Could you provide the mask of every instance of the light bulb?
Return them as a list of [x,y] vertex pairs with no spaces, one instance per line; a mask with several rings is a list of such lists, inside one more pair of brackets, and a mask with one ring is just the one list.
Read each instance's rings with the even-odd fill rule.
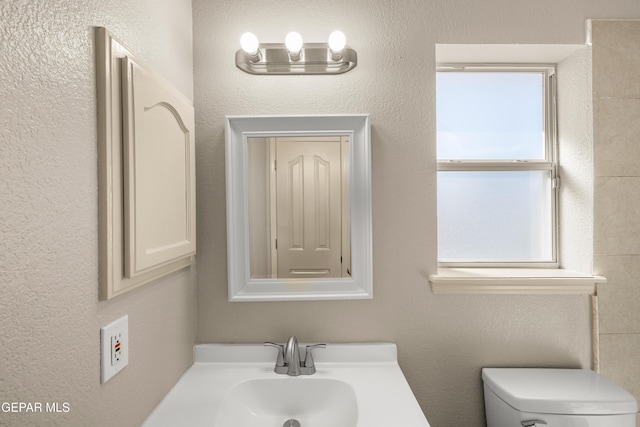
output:
[[247,32],[241,35],[240,42],[241,46],[243,50],[252,56],[258,52],[259,48],[259,43],[257,37],[253,33]]
[[329,46],[332,52],[339,52],[343,50],[346,45],[346,38],[344,34],[340,31],[335,31],[330,34],[328,41]]
[[300,34],[296,32],[291,32],[287,34],[285,40],[285,44],[287,48],[291,54],[295,54],[299,53],[303,45],[303,40]]

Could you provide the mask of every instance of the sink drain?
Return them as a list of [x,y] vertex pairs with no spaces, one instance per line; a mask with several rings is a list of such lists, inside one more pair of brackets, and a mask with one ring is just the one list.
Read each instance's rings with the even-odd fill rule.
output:
[[284,422],[283,427],[301,427],[301,425],[299,421],[295,419],[290,419]]

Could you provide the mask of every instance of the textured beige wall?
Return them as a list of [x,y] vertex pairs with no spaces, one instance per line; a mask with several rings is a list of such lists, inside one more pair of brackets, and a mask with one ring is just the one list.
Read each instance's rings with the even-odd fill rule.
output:
[[[466,0],[439,2],[409,1],[327,0],[303,3],[291,0],[272,2],[241,0],[231,2],[194,0],[194,41],[198,184],[198,342],[239,342],[284,341],[291,333],[308,342],[391,341],[398,343],[400,364],[432,426],[483,426],[484,422],[480,369],[485,366],[525,366],[590,367],[590,304],[587,296],[433,296],[425,275],[436,271],[434,43],[584,43],[584,19],[593,16],[640,16],[640,4],[635,0],[609,2],[568,0],[470,2]],[[371,113],[372,127],[374,297],[372,301],[227,303],[224,141],[224,114],[310,114],[314,113]],[[322,41],[334,28],[341,28],[360,57],[357,68],[342,76],[258,77],[236,70],[233,60],[241,32],[253,31],[265,42],[280,42],[289,30],[299,30],[308,41]]]
[[583,46],[557,65],[558,154],[561,175],[559,222],[559,250],[561,263],[564,268],[588,274],[593,274],[593,144],[593,109],[591,84],[592,80],[591,71],[592,66],[590,46]]
[[638,142],[640,138],[640,20],[627,21],[593,21],[593,64],[595,191],[594,251],[595,269],[609,279],[607,284],[599,287],[600,315],[600,369],[602,374],[619,383],[640,400],[640,365],[638,357],[640,353],[640,316],[637,309],[640,304],[640,287],[638,281],[640,274],[640,146]]
[[[62,403],[68,402],[70,413],[13,414],[0,411],[0,425],[133,426],[137,427],[191,363],[195,333],[195,272],[186,269],[109,302],[98,302],[98,271],[97,142],[94,26],[106,26],[151,66],[171,81],[188,97],[193,97],[191,1],[124,0],[120,1],[2,0],[0,8],[0,402]],[[100,385],[99,329],[124,314],[129,314],[130,365],[104,385]]]

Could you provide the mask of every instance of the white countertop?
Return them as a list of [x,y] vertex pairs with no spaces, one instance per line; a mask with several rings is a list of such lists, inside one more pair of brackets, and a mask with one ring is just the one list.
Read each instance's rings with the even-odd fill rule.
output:
[[[359,408],[356,427],[387,427],[392,426],[415,427],[430,427],[417,402],[397,362],[396,344],[386,343],[368,344],[327,344],[327,348],[313,351],[317,372],[312,376],[289,377],[294,381],[311,381],[316,378],[340,380],[353,386]],[[147,427],[156,427],[181,425],[190,426],[212,426],[227,392],[233,386],[246,380],[285,377],[274,373],[276,349],[260,345],[203,344],[195,347],[195,364],[189,369],[150,415],[143,425]],[[305,345],[300,344],[301,354]]]

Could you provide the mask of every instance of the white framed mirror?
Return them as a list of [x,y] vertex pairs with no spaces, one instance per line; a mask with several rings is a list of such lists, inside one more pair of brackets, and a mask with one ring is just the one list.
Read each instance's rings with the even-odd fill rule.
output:
[[370,123],[368,114],[347,115],[269,116],[227,116],[225,124],[226,162],[228,277],[229,301],[271,301],[369,299],[373,297],[372,262]]

